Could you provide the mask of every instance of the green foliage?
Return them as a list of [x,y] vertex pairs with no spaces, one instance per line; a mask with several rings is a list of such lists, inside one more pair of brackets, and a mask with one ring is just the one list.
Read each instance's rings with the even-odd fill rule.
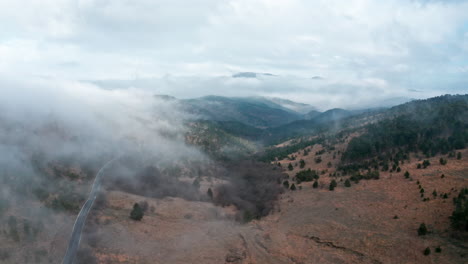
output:
[[437,197],[437,191],[435,190],[434,189],[433,193],[432,193],[435,198]]
[[450,218],[451,222],[451,226],[456,230],[464,231],[467,232],[468,230],[468,188],[464,188],[459,192],[458,197],[454,198],[455,209],[452,214]]
[[305,166],[305,162],[302,158],[300,161],[300,168],[304,168]]
[[135,203],[131,212],[130,213],[130,218],[134,220],[139,221],[143,218],[144,213],[142,209],[138,203]]
[[441,165],[446,165],[447,163],[447,159],[442,158],[441,157],[439,161]]
[[433,156],[438,153],[445,154],[455,149],[464,149],[468,143],[468,126],[466,116],[468,116],[468,96],[463,96],[443,96],[409,103],[395,107],[388,111],[386,115],[394,114],[394,118],[386,118],[381,121],[367,126],[367,132],[362,135],[351,140],[346,151],[343,155],[343,161],[351,162],[360,161],[384,153],[389,153],[393,150],[398,149],[402,149],[408,152],[415,152],[420,151],[428,157]]
[[330,183],[329,188],[330,191],[332,191],[336,188],[334,187],[337,187],[337,182],[334,180],[333,179]]
[[349,179],[346,179],[345,183],[344,184],[345,187],[351,187],[351,183]]
[[299,183],[304,182],[308,182],[319,179],[319,177],[318,173],[314,170],[312,170],[309,168],[310,169],[299,171],[301,172],[296,173],[295,178],[298,184]]
[[462,156],[462,154],[463,153],[459,152],[457,154],[457,159],[460,160],[461,160]]
[[423,223],[421,223],[417,231],[418,232],[418,236],[422,236],[426,235],[428,231],[426,225]]
[[404,175],[406,177],[404,178],[409,178],[410,174],[407,170]]
[[75,212],[79,210],[81,205],[83,201],[84,200],[82,196],[81,196],[76,193],[70,193],[62,192],[55,198],[54,198],[50,204],[50,207],[54,209],[55,210],[60,210],[71,211]]
[[437,248],[436,246],[435,252],[437,253],[441,253],[442,251],[441,247],[439,245]]
[[246,210],[245,212],[244,210],[243,217],[243,222],[246,223],[247,223],[253,220],[254,218],[254,216],[250,211]]
[[425,256],[430,255],[431,251],[429,247],[427,247],[424,251],[423,253]]
[[289,189],[289,187],[290,185],[288,180],[285,180],[283,183],[284,188]]
[[293,169],[293,167],[291,163],[289,163],[288,168],[289,171],[292,171]]
[[318,181],[317,180],[315,181],[314,182],[312,186],[314,188],[318,188]]
[[296,189],[296,187],[294,183],[293,183],[290,188],[290,190],[295,191]]
[[430,161],[428,160],[424,160],[422,166],[423,164],[423,167],[424,169],[431,165]]
[[321,156],[317,157],[314,159],[317,164],[322,162],[322,158],[320,157]]

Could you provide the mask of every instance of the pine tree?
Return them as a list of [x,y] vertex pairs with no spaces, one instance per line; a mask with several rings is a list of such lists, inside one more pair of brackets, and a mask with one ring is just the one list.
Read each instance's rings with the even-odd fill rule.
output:
[[207,191],[207,194],[210,199],[213,199],[213,193],[211,188],[210,187]]
[[351,187],[351,183],[350,183],[349,179],[346,179],[345,183],[344,184],[345,187]]
[[423,236],[426,235],[428,230],[427,229],[426,225],[423,223],[421,223],[419,228],[418,229],[418,234],[419,236]]
[[143,214],[144,214],[142,209],[138,203],[135,203],[133,207],[133,209],[130,214],[130,218],[134,220],[139,221],[143,218]]
[[409,178],[410,174],[407,170],[404,175],[406,177],[404,178]]
[[314,181],[313,186],[313,188],[318,188],[318,181]]
[[424,251],[423,253],[425,256],[430,255],[431,251],[429,247],[427,247]]
[[337,182],[334,180],[333,179],[330,183],[329,188],[330,192],[331,190],[332,192],[337,185]]
[[296,187],[294,183],[293,183],[290,188],[290,190],[295,191],[296,189]]
[[289,163],[288,168],[289,171],[292,171],[293,169],[293,167],[291,163]]

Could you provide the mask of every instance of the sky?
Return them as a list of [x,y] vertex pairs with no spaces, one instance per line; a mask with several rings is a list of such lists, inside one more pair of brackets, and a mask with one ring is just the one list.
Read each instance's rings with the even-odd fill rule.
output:
[[[182,98],[197,97],[206,95],[249,96],[256,95],[281,97],[315,105],[320,108],[343,107],[356,107],[394,98],[422,98],[449,93],[466,93],[468,89],[468,1],[402,0],[350,0],[344,1],[326,0],[95,0],[0,0],[0,78],[11,80],[40,80],[76,82],[86,82],[107,88],[140,87],[158,94],[167,94]],[[254,79],[230,77],[237,72],[254,72],[275,74]]]

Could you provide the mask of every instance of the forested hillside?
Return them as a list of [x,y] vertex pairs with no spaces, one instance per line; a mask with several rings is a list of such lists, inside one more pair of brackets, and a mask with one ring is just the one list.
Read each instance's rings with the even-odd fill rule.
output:
[[387,118],[377,123],[368,125],[364,134],[352,140],[343,156],[343,161],[348,162],[357,161],[394,152],[404,153],[421,151],[425,156],[429,157],[439,153],[446,154],[450,151],[465,148],[468,142],[468,96],[451,96],[447,95],[430,99],[411,102],[388,110]]

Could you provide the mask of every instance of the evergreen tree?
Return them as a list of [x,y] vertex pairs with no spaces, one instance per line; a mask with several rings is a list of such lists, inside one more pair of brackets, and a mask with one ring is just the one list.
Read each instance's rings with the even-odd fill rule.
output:
[[330,183],[329,188],[330,192],[331,190],[332,192],[337,185],[337,182],[334,180],[333,179]]
[[296,187],[294,183],[293,183],[290,188],[290,190],[295,191],[296,189]]
[[431,251],[429,247],[428,247],[424,250],[423,254],[427,256],[428,255],[430,255]]
[[427,234],[428,231],[426,225],[423,223],[421,223],[418,229],[418,234],[419,236],[423,236]]
[[314,181],[313,186],[313,188],[318,188],[318,181]]
[[345,187],[351,187],[351,184],[349,179],[346,179],[345,183],[344,184]]
[[300,161],[300,168],[304,168],[305,166],[305,162],[302,158]]
[[423,164],[423,168],[427,168],[430,164],[430,161],[428,160],[424,160],[422,166]]
[[210,187],[207,191],[207,194],[210,199],[213,199],[213,193],[211,188]]
[[293,169],[293,167],[291,163],[289,163],[288,168],[289,171],[292,171]]
[[409,178],[410,174],[407,170],[404,175],[406,177],[404,178]]
[[138,203],[135,203],[133,207],[133,209],[130,214],[130,218],[134,220],[139,221],[143,218],[143,214],[144,214],[142,209]]
[[462,156],[462,154],[463,153],[459,152],[457,154],[457,159],[460,160],[461,160]]

